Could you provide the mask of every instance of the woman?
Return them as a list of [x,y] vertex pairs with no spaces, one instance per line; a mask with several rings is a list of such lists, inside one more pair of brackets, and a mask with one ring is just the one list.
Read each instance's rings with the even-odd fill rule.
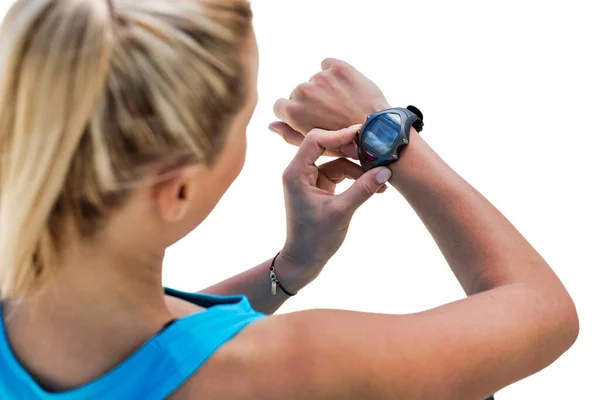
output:
[[[257,51],[248,3],[237,0],[19,0],[8,13],[1,31],[0,116],[0,255],[1,322],[0,327],[0,399],[188,399],[480,399],[547,366],[571,346],[579,332],[576,310],[567,292],[547,264],[496,209],[446,165],[417,133],[397,164],[365,172],[344,157],[316,168],[315,163],[324,152],[352,155],[357,127],[333,131],[311,130],[314,126],[346,125],[385,105],[377,89],[348,65],[329,60],[312,82],[301,86],[289,101],[279,101],[277,111],[285,121],[272,127],[301,147],[284,175],[289,235],[280,255],[199,295],[162,288],[161,271],[165,249],[202,223],[237,176],[244,163],[247,125],[256,104]],[[414,315],[385,315],[327,310],[314,310],[269,317],[287,298],[315,279],[342,243],[354,211],[389,181],[412,205],[432,233],[469,298]],[[364,102],[323,106],[323,111],[337,111],[336,116],[311,114],[311,108],[335,94],[338,100],[352,99],[352,90],[362,90]],[[344,194],[332,195],[336,184],[347,177],[357,180]]]

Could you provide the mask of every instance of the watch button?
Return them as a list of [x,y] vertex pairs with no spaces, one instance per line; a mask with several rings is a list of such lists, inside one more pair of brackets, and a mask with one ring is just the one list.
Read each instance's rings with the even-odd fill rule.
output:
[[365,150],[363,148],[362,152],[365,157],[365,158],[368,162],[372,162],[378,159],[377,158],[377,157],[369,153]]

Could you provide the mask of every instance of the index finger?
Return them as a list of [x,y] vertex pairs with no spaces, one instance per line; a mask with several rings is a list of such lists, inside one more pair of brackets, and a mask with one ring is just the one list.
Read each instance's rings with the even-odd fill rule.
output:
[[319,129],[315,129],[308,134],[299,149],[293,161],[303,164],[313,165],[324,153],[327,150],[338,150],[345,145],[352,143],[355,139],[358,131],[362,125],[356,125],[337,131],[328,131]]
[[273,111],[276,117],[283,121],[287,123],[288,120],[287,115],[286,109],[291,101],[289,99],[279,98],[275,103],[273,109]]

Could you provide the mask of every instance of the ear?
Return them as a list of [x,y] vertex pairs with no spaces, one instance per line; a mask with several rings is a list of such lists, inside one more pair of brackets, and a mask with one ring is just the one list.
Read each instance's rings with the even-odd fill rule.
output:
[[190,208],[192,184],[197,168],[193,166],[185,166],[171,171],[160,182],[154,185],[153,192],[153,196],[157,204],[160,217],[167,222],[178,222],[184,219]]

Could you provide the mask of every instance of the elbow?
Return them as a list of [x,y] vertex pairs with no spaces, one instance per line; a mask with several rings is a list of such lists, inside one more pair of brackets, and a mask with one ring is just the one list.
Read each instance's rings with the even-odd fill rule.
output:
[[554,274],[539,277],[533,283],[530,281],[524,285],[529,288],[529,293],[534,295],[528,298],[531,300],[532,311],[538,314],[539,327],[547,334],[555,350],[561,354],[567,351],[576,341],[579,335],[580,327],[580,323],[577,308],[573,299],[559,278]]
[[579,318],[575,304],[571,297],[562,285],[551,285],[542,290],[539,286],[534,289],[531,285],[523,292],[524,296],[519,299],[520,309],[531,323],[527,339],[522,342],[525,346],[522,350],[524,354],[528,354],[529,365],[522,371],[528,371],[518,379],[520,379],[537,372],[547,367],[558,359],[573,346],[579,336]]
[[560,282],[554,282],[544,287],[528,285],[521,303],[521,310],[528,309],[529,319],[536,327],[532,332],[531,342],[536,344],[539,364],[538,368],[543,368],[553,362],[573,346],[579,335],[580,324],[576,306],[572,298]]
[[557,353],[561,354],[567,351],[576,341],[579,335],[580,324],[577,309],[573,300],[561,283],[558,288],[545,293],[543,302],[546,304],[545,310],[540,316],[545,315],[545,321],[541,325],[546,327],[549,338],[553,338],[552,342]]
[[574,302],[569,294],[568,294],[565,289],[564,294],[565,299],[563,300],[562,313],[562,328],[566,349],[565,347],[565,351],[571,347],[575,342],[579,335],[580,324],[579,319],[578,313]]

